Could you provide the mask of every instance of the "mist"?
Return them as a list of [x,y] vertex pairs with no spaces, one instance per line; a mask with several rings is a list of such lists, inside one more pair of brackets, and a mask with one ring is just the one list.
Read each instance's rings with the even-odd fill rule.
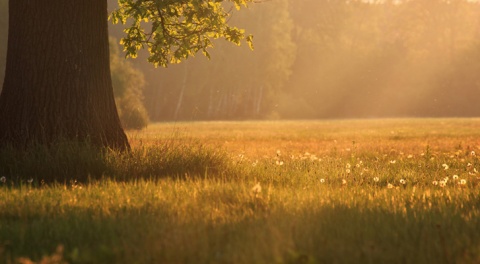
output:
[[[254,36],[255,49],[251,51],[245,44],[238,47],[223,41],[216,41],[209,61],[201,53],[183,63],[165,68],[155,68],[146,62],[145,56],[132,60],[133,65],[145,75],[144,104],[152,121],[177,120],[309,119],[341,118],[426,117],[466,117],[479,116],[478,98],[480,98],[480,5],[478,1],[456,0],[366,1],[300,0],[272,0],[258,3],[232,16],[231,22]],[[6,40],[0,43],[0,70],[3,75]],[[119,40],[122,35],[122,29],[112,25],[109,33]],[[0,40],[6,39],[5,21],[0,20]],[[114,8],[115,0],[109,0],[110,8]]]

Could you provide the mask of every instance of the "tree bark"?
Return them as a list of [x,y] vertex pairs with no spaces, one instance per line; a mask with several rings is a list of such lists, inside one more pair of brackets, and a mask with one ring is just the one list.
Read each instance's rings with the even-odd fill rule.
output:
[[41,144],[46,145],[63,140],[85,141],[100,147],[123,149],[129,149],[128,140],[121,126],[115,105],[111,78],[110,74],[107,11],[107,0],[9,0],[9,29],[6,70],[3,88],[0,98],[0,146],[10,145],[23,148],[31,144]]

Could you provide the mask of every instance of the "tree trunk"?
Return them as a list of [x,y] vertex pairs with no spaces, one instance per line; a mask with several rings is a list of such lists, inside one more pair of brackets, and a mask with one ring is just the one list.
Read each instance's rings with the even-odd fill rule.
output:
[[115,105],[109,63],[109,50],[107,20],[107,0],[9,0],[9,28],[6,73],[2,92],[0,96],[0,146],[11,145],[15,147],[24,148],[31,144],[41,144],[48,145],[60,140],[86,141],[97,146],[119,149],[129,149],[128,140],[121,126]]

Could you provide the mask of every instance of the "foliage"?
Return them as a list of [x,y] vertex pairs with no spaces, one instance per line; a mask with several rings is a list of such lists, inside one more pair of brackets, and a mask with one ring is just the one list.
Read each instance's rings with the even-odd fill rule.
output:
[[[122,182],[105,179],[87,184],[73,183],[36,186],[28,182],[12,187],[10,178],[0,184],[0,260],[8,264],[22,257],[37,260],[52,254],[70,263],[356,263],[478,263],[480,256],[478,245],[480,202],[478,171],[480,163],[479,119],[399,119],[395,120],[349,120],[301,122],[232,122],[157,124],[138,134],[132,139],[134,158],[116,159],[115,167],[131,176],[146,175],[134,181]],[[194,141],[198,139],[217,149],[222,146],[233,155],[228,159],[242,174],[232,178],[228,172],[200,169],[200,177],[184,177],[148,178],[150,166],[166,152],[174,160],[184,159],[197,160],[198,155],[195,147],[187,149],[166,147],[169,151],[148,150],[150,146],[169,138],[168,146],[186,139],[176,133],[184,133]],[[184,168],[191,168],[197,162],[186,162]],[[136,162],[142,163],[129,169]]]
[[[251,45],[252,37],[244,35],[244,31],[227,24],[229,15],[223,2],[228,1],[199,0],[163,1],[157,0],[118,0],[119,7],[110,16],[112,22],[125,24],[131,18],[131,25],[125,30],[126,36],[120,41],[124,46],[127,56],[135,58],[141,48],[147,47],[150,54],[148,60],[156,66],[166,66],[170,63],[177,63],[201,51],[205,56],[210,57],[207,49],[213,46],[211,39],[223,38],[237,45],[244,39]],[[230,0],[237,10],[252,0]]]
[[144,129],[148,124],[149,120],[148,115],[143,103],[143,92],[145,84],[144,76],[142,72],[134,68],[132,64],[120,56],[120,53],[116,39],[110,37],[110,66],[115,99],[116,99],[117,110],[124,129]]

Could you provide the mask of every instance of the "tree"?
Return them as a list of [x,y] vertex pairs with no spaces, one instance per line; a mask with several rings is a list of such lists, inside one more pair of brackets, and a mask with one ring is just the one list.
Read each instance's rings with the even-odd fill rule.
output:
[[[40,0],[36,1],[20,0],[10,0],[9,5],[9,31],[5,79],[0,99],[0,146],[9,145],[18,148],[25,148],[32,144],[48,145],[59,140],[87,141],[97,146],[119,149],[129,149],[128,140],[120,124],[115,104],[109,65],[109,49],[107,23],[107,0]],[[219,0],[180,0],[172,1],[150,0],[119,0],[120,8],[112,14],[113,22],[127,22],[129,17],[134,22],[126,30],[126,36],[122,41],[128,56],[135,57],[138,50],[146,46],[151,54],[148,60],[156,65],[165,66],[169,63],[178,62],[201,51],[208,57],[207,49],[212,46],[211,39],[222,37],[237,44],[244,38],[243,31],[227,25],[227,18],[229,14]],[[238,8],[251,0],[228,0]]]

